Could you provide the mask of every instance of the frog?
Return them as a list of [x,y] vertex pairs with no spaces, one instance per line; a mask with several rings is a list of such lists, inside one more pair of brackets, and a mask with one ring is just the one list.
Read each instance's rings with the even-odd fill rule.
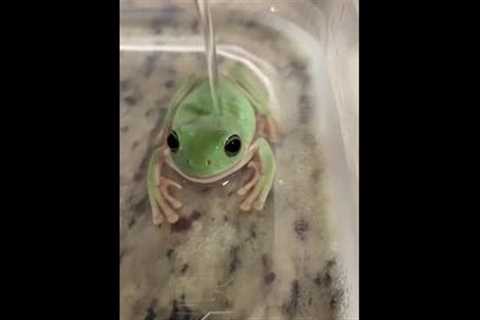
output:
[[164,176],[165,165],[172,168],[179,176],[190,182],[202,184],[212,184],[227,178],[245,167],[252,171],[251,177],[237,191],[238,196],[244,197],[240,204],[240,211],[247,212],[263,210],[267,197],[272,189],[276,170],[276,164],[272,146],[279,141],[281,130],[269,107],[269,95],[264,85],[243,66],[238,66],[227,72],[219,74],[215,84],[216,96],[212,97],[209,79],[204,76],[192,74],[183,81],[170,101],[163,123],[162,129],[158,135],[159,143],[152,153],[148,164],[147,181],[148,196],[152,213],[153,224],[159,226],[164,222],[175,224],[180,218],[179,211],[184,204],[172,195],[172,189],[182,190],[182,186],[177,179]]

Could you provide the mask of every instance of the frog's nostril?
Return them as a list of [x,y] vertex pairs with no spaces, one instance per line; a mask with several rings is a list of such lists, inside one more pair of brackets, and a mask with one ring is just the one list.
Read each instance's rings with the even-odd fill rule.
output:
[[208,166],[211,164],[211,160],[207,160],[206,163],[207,167]]

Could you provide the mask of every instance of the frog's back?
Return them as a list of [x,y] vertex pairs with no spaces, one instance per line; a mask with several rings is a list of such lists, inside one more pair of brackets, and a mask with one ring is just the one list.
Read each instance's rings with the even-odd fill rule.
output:
[[220,78],[216,89],[219,97],[219,103],[220,113],[215,109],[210,92],[208,79],[204,79],[199,82],[177,108],[172,123],[172,127],[199,127],[215,129],[220,129],[237,130],[244,138],[245,142],[250,142],[253,138],[255,130],[255,110],[248,99],[232,80],[224,78]]

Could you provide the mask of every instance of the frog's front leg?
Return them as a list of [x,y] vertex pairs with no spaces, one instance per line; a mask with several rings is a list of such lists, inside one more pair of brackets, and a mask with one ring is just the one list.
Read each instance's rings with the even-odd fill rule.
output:
[[276,170],[276,166],[273,152],[268,142],[263,137],[256,140],[253,146],[254,151],[254,155],[248,165],[249,168],[253,169],[254,173],[251,179],[242,188],[238,190],[238,195],[243,195],[247,194],[240,207],[241,210],[246,211],[250,211],[252,207],[258,210],[262,210],[264,206],[267,197],[272,188],[274,178]]
[[177,210],[182,207],[182,203],[173,197],[169,192],[168,188],[173,186],[178,189],[182,189],[181,185],[170,179],[162,176],[162,169],[165,163],[165,152],[167,149],[166,145],[154,151],[149,163],[147,183],[148,185],[148,192],[150,203],[152,210],[152,217],[154,225],[160,225],[164,220],[164,216],[169,223],[175,223],[179,217],[175,210]]

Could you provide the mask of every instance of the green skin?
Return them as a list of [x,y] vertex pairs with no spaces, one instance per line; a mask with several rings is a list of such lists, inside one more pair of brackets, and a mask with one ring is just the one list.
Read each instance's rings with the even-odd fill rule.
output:
[[[186,80],[174,97],[165,119],[163,134],[163,146],[154,151],[148,169],[148,191],[154,215],[154,223],[158,225],[164,220],[158,216],[162,210],[170,224],[178,221],[178,215],[170,212],[171,206],[177,209],[182,205],[173,203],[164,195],[159,190],[161,171],[161,160],[177,171],[180,175],[189,180],[198,183],[210,183],[218,181],[232,174],[254,159],[260,164],[260,169],[258,181],[251,189],[253,207],[258,210],[262,209],[269,192],[271,190],[275,173],[275,162],[272,150],[268,142],[262,137],[256,138],[257,115],[270,116],[267,107],[268,97],[265,91],[260,91],[249,76],[242,70],[236,70],[235,76],[221,76],[216,87],[218,99],[217,109],[212,100],[208,80],[193,76]],[[233,135],[238,135],[241,140],[241,148],[237,155],[228,156],[225,150],[225,142]],[[165,139],[171,129],[177,133],[179,148],[174,152],[165,147]],[[243,210],[250,210],[249,205],[244,205]]]

